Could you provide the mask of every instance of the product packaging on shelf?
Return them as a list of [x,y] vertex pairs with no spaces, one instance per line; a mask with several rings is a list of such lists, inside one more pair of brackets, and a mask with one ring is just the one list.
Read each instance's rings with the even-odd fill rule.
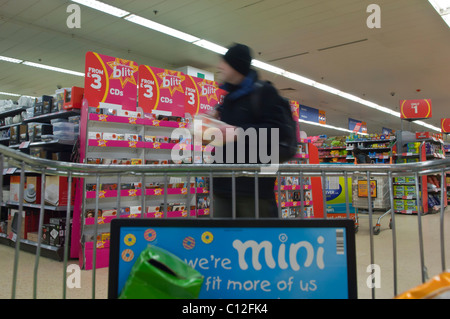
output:
[[[46,176],[45,199],[45,203],[49,205],[56,206],[66,206],[68,198],[68,178],[61,176]],[[72,195],[73,195],[74,187],[72,187]],[[74,197],[74,196],[71,196],[72,202]]]

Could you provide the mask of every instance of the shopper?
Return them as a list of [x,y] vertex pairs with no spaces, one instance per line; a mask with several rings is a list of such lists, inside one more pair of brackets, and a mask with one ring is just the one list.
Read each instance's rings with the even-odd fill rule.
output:
[[[283,118],[276,108],[278,93],[274,87],[267,82],[258,82],[263,84],[262,88],[256,89],[255,83],[258,79],[258,73],[251,68],[252,57],[250,48],[242,44],[236,44],[230,47],[219,63],[218,67],[220,80],[223,84],[222,88],[228,92],[223,101],[216,109],[216,117],[231,126],[245,130],[254,128],[257,133],[258,144],[247,136],[244,141],[245,157],[245,164],[254,164],[252,155],[257,154],[257,164],[268,164],[260,158],[260,147],[264,147],[262,154],[271,154],[271,133],[270,129],[283,127]],[[248,218],[255,217],[255,179],[251,177],[236,177],[236,218]],[[232,217],[232,178],[214,178],[213,182],[214,192],[214,207],[213,216],[219,218]],[[274,191],[275,177],[259,177],[258,184],[259,217],[267,218],[279,216]],[[221,148],[223,158],[218,159],[218,151],[216,151],[216,162],[228,164],[242,164],[238,157],[238,140],[231,141],[234,145],[234,159],[232,163],[226,154],[227,144]],[[259,146],[259,139],[264,138],[260,132],[260,128],[267,128],[266,145]],[[254,97],[255,89],[261,95],[258,99]]]
[[354,146],[353,153],[353,155],[356,159],[357,164],[370,164],[371,162],[371,158],[365,153],[360,149],[358,147]]

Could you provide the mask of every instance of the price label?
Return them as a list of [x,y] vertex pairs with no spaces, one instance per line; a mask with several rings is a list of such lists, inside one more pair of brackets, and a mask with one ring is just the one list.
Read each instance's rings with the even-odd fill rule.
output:
[[442,133],[450,133],[450,118],[443,118],[445,119],[441,119],[441,123]]
[[85,98],[88,100],[89,106],[98,107],[100,102],[122,105],[122,109],[136,111],[138,65],[134,62],[129,60],[117,58],[99,54],[94,52],[87,52],[85,60]]
[[432,117],[432,104],[430,99],[424,99],[422,100],[401,100],[400,103],[401,119],[423,119]]

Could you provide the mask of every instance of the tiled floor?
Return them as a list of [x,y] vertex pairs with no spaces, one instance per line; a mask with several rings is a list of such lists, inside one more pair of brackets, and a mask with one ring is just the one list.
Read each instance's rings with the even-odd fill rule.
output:
[[[395,220],[396,225],[398,268],[397,272],[398,280],[398,293],[402,292],[421,284],[421,274],[418,229],[418,220],[417,216],[396,215]],[[389,216],[382,220],[381,233],[373,237],[374,251],[374,263],[380,266],[381,274],[381,287],[375,289],[375,298],[390,298],[394,297],[393,278],[393,255],[392,232],[389,228]],[[440,214],[422,216],[424,255],[425,263],[429,276],[433,276],[442,272],[441,263],[440,228]],[[363,299],[372,298],[372,289],[368,288],[366,282],[369,275],[367,268],[370,263],[370,251],[369,220],[367,215],[361,214],[359,220],[360,225],[356,237],[358,284],[358,298]],[[48,299],[46,298],[57,299],[63,297],[63,263],[45,258],[40,258],[39,264],[37,298]],[[18,277],[16,288],[16,298],[33,298],[33,279],[35,260],[35,255],[21,251],[19,260]],[[15,250],[9,246],[0,245],[0,299],[11,299],[14,256]],[[67,299],[78,298],[92,298],[93,290],[92,271],[81,270],[81,288],[66,288],[66,295]],[[108,274],[108,269],[98,269],[95,273],[95,298],[100,299],[107,298]],[[450,265],[450,223],[449,208],[447,208],[444,219],[446,265]],[[378,216],[376,214],[373,220],[374,226]],[[68,263],[78,264],[75,260]]]

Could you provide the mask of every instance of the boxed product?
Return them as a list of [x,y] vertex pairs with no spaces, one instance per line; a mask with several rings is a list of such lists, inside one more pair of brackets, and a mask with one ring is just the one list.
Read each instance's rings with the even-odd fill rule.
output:
[[[79,109],[81,109],[83,96],[84,96],[84,88],[74,86],[69,89],[65,89],[65,97],[63,107],[64,110]],[[61,108],[58,109],[61,110]]]
[[43,123],[28,123],[28,133],[29,141],[32,142],[37,142],[41,141],[41,137],[44,135],[52,135],[53,133],[53,128],[51,124]]
[[19,143],[20,136],[19,131],[19,125],[15,125],[10,128],[10,140],[9,144],[12,145],[20,144]]
[[417,204],[416,200],[405,200],[405,210],[417,210]]
[[[39,213],[34,210],[29,210],[25,211],[22,211],[21,232],[21,239],[27,239],[27,235],[29,232],[33,232],[38,230],[39,220]],[[15,236],[17,236],[18,230],[17,225],[18,227],[19,210],[12,209],[8,211],[8,216],[7,233],[9,238],[15,239]]]
[[124,137],[126,141],[142,141],[142,136],[141,136],[137,134],[125,134],[125,137]]
[[135,118],[139,118],[141,117],[141,113],[136,111],[121,110],[121,109],[117,111],[117,115],[120,116],[131,117]]
[[405,196],[405,187],[400,185],[395,185],[394,188],[394,196],[396,197],[400,197]]
[[42,227],[41,244],[44,244],[49,245],[50,243],[50,233],[52,226],[49,224],[44,224]]
[[408,183],[415,183],[416,179],[415,180],[415,176],[409,176],[405,178],[405,182]]
[[35,99],[34,110],[34,116],[42,115],[43,114],[50,113],[52,108],[53,98],[52,96],[42,95],[44,96],[39,97]]
[[147,213],[156,213],[160,212],[160,207],[159,205],[157,206],[151,206],[147,207]]
[[105,140],[117,140],[117,134],[115,133],[106,133],[106,132],[102,134],[102,138]]
[[24,191],[24,202],[32,204],[40,204],[41,198],[41,177],[39,176],[27,176]]
[[94,132],[90,131],[92,132],[88,132],[88,139],[102,139],[102,137],[103,133],[101,132]]
[[19,142],[19,143],[30,140],[28,138],[28,128],[27,124],[22,124],[18,126]]
[[13,202],[19,202],[19,198],[20,182],[20,176],[19,176],[14,175],[10,177],[10,195],[9,200]]
[[416,194],[416,187],[412,185],[407,185],[403,188],[405,188],[405,196],[415,196]]
[[[44,199],[45,197],[45,203],[50,205],[57,206],[66,206],[68,198],[68,178],[61,176],[46,176],[46,183]],[[74,197],[73,195],[74,187],[71,187],[72,191],[72,197],[71,195],[72,202]]]
[[34,242],[38,242],[38,232],[28,232],[27,235],[27,239]]
[[394,199],[394,210],[405,210],[405,201],[401,199]]
[[117,214],[117,209],[109,209],[105,210],[106,209],[102,210],[102,217],[107,217],[116,216]]
[[130,211],[130,214],[136,215],[140,215],[142,210],[142,207],[140,206],[131,206],[129,207]]
[[49,227],[49,244],[53,246],[60,246],[64,245],[65,240],[66,228],[66,219],[64,218],[50,218]]

